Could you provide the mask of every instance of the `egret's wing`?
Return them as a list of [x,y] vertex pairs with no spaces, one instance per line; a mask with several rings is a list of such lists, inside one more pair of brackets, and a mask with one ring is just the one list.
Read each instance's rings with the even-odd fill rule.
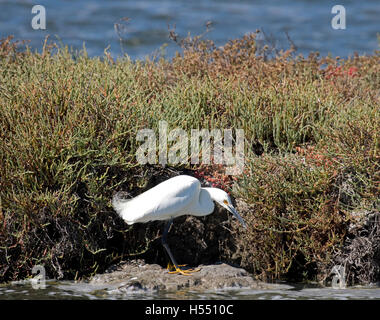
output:
[[155,220],[164,220],[189,213],[187,209],[194,203],[192,202],[199,200],[200,184],[198,180],[189,176],[178,176],[165,181],[160,184],[129,201],[114,205],[115,209],[129,225],[138,222],[145,222]]

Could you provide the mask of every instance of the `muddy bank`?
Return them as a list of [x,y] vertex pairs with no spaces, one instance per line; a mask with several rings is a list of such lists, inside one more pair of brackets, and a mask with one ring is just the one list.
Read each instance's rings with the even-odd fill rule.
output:
[[257,289],[267,289],[274,288],[276,285],[254,280],[246,270],[223,263],[204,265],[199,266],[200,270],[188,276],[177,274],[169,274],[166,269],[156,264],[148,264],[141,260],[126,262],[122,262],[107,269],[105,273],[96,275],[91,279],[90,284],[99,286],[100,285],[106,290],[110,290],[114,293],[124,293],[140,291],[164,291],[187,290],[196,290],[205,291],[209,290],[232,289],[244,288]]

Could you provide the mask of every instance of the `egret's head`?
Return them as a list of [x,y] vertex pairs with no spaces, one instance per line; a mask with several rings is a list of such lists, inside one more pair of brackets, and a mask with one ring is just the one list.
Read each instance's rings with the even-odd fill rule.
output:
[[211,197],[211,199],[218,203],[234,215],[240,222],[243,226],[245,229],[246,225],[243,219],[233,206],[230,198],[228,194],[223,190],[216,188],[207,188]]

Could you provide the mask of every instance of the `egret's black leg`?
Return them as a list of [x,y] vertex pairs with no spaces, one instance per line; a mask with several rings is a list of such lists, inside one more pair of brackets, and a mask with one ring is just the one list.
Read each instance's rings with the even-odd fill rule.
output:
[[169,256],[175,268],[175,271],[168,273],[180,273],[184,275],[190,275],[192,271],[193,272],[199,271],[199,269],[195,270],[191,269],[185,270],[180,269],[166,241],[169,230],[173,222],[173,218],[166,223],[161,239],[162,244]]
[[166,241],[169,230],[173,222],[173,219],[171,219],[166,223],[161,239],[162,244],[166,250],[172,262],[177,269],[178,265],[173,255],[172,254],[170,249]]

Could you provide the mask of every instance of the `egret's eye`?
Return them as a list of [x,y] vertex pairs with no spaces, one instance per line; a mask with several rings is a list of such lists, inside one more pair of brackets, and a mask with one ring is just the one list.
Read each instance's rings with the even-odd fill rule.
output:
[[223,203],[227,205],[228,205],[228,201],[227,200],[223,200]]

